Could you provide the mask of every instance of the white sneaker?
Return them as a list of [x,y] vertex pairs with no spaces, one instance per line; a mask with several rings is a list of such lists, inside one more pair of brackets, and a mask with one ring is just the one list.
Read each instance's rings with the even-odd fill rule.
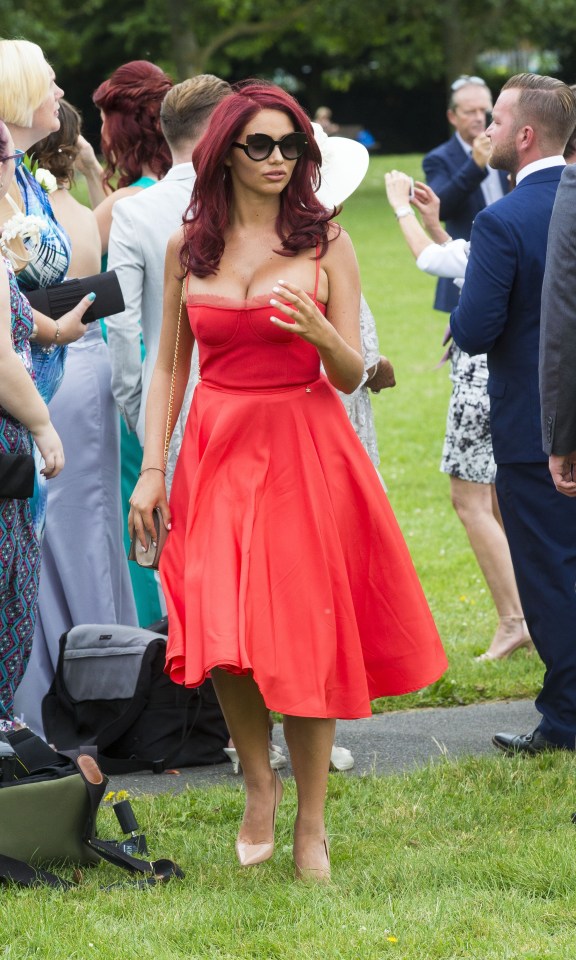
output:
[[330,768],[331,770],[340,771],[345,771],[354,767],[354,759],[350,750],[334,745],[331,752]]
[[[277,770],[284,768],[288,762],[286,756],[281,752],[281,748],[271,743],[269,752],[271,769]],[[233,774],[238,775],[241,771],[241,764],[235,747],[228,747],[223,749],[233,766]]]

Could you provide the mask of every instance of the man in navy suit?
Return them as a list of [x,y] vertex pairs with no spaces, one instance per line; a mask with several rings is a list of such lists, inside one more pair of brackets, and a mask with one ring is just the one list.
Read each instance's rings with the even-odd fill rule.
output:
[[[492,109],[491,93],[484,81],[478,77],[462,76],[452,83],[447,118],[456,131],[450,139],[424,156],[423,167],[428,184],[441,199],[440,216],[446,223],[446,230],[453,239],[461,238],[469,240],[473,220],[477,213],[490,203],[502,197],[508,190],[507,175],[505,171],[497,171],[488,165],[491,144],[485,133],[488,114]],[[442,278],[437,283],[435,309],[449,312],[457,305],[459,291],[451,279]]]
[[576,500],[558,496],[548,470],[547,458],[542,447],[538,370],[541,295],[549,225],[558,185],[564,166],[563,149],[576,123],[576,99],[570,87],[555,79],[525,73],[511,78],[501,90],[487,134],[491,142],[491,165],[512,172],[516,185],[512,192],[478,214],[472,228],[470,257],[459,304],[451,317],[451,329],[458,346],[472,354],[487,352],[488,360],[492,439],[497,468],[496,487],[527,625],[546,668],[543,687],[535,703],[543,718],[534,732],[523,735],[497,733],[492,742],[504,752],[534,754],[554,748],[576,749]]

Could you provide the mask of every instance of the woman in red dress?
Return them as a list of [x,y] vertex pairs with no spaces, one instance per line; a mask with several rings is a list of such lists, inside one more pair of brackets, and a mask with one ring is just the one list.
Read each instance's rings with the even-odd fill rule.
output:
[[[406,547],[377,474],[351,426],[334,388],[351,394],[362,378],[359,321],[360,281],[351,240],[314,196],[321,159],[309,120],[294,99],[274,85],[248,81],[216,107],[205,135],[192,156],[197,177],[185,226],[170,241],[167,252],[162,337],[146,411],[146,438],[141,477],[132,497],[131,523],[142,543],[154,531],[152,509],[159,505],[169,533],[160,568],[169,616],[167,671],[176,682],[196,687],[210,672],[246,778],[246,808],[235,847],[242,866],[266,861],[273,853],[273,829],[283,786],[269,763],[268,710],[281,712],[299,797],[294,836],[296,876],[323,881],[331,875],[323,811],[335,720],[370,716],[370,700],[381,695],[406,693],[436,681],[446,668],[446,658]],[[194,340],[199,344],[201,381],[196,389],[168,505],[163,474],[163,452],[181,295],[185,298],[189,323],[181,325],[172,417],[177,415],[186,384]]]

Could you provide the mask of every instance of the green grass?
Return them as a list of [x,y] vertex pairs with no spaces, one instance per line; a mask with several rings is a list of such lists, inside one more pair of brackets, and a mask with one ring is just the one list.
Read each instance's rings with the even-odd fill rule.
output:
[[[330,777],[328,817],[334,880],[328,888],[315,888],[292,881],[291,826],[295,811],[295,791],[290,780],[278,816],[276,853],[271,862],[243,871],[234,860],[233,841],[244,802],[240,787],[222,787],[134,800],[135,811],[153,845],[152,855],[171,855],[186,868],[186,879],[159,889],[101,891],[101,885],[118,880],[118,872],[106,866],[86,871],[83,886],[72,892],[2,890],[0,901],[0,956],[18,960],[36,957],[46,960],[132,960],[136,957],[159,960],[303,960],[546,960],[573,960],[576,922],[576,887],[574,883],[575,828],[569,820],[576,801],[573,794],[573,760],[565,755],[550,755],[527,761],[499,757],[440,762],[406,776],[350,778]],[[117,833],[110,810],[101,815],[101,833]]]

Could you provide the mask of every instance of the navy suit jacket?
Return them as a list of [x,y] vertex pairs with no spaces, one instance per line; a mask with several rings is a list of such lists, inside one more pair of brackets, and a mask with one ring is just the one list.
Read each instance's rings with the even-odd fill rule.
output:
[[[465,152],[456,136],[454,134],[451,139],[428,153],[423,159],[423,167],[428,184],[440,198],[440,218],[445,221],[447,231],[453,239],[461,238],[469,240],[473,221],[476,216],[487,205],[480,185],[488,175],[488,169],[479,167]],[[451,280],[441,278],[438,282],[434,307],[439,310],[449,312],[458,304],[459,290]],[[507,193],[509,188],[506,172],[500,171],[503,192]]]
[[452,314],[450,324],[455,342],[469,354],[487,353],[488,362],[491,430],[496,463],[522,463],[547,461],[542,446],[538,371],[541,295],[545,264],[549,224],[563,166],[554,166],[528,175],[509,194],[478,213],[472,229],[470,254],[459,304]]

